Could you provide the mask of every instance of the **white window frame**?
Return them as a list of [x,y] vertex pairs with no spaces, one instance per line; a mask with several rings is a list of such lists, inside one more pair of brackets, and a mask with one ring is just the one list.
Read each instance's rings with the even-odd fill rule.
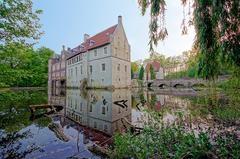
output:
[[[101,70],[102,72],[106,72],[106,63],[102,63],[101,66]],[[103,71],[103,67],[104,65],[104,69]]]
[[97,57],[98,52],[96,48],[94,51],[94,57]]
[[104,54],[107,54],[108,52],[107,48],[108,49],[109,48],[105,47],[104,48]]
[[89,67],[89,72],[91,76],[93,72],[93,66],[91,64]]

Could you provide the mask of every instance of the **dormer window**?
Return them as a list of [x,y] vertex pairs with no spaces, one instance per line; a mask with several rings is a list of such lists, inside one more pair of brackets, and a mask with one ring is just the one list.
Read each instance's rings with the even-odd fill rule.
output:
[[80,45],[79,48],[80,51],[83,51],[84,47],[83,45]]
[[94,41],[92,40],[89,41],[89,46],[93,46],[94,45]]

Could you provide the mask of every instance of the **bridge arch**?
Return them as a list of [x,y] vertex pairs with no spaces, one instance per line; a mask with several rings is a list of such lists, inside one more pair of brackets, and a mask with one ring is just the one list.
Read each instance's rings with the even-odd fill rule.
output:
[[174,89],[175,88],[182,87],[186,87],[184,84],[180,83],[175,83],[177,84],[173,84]]
[[148,84],[147,82],[147,87],[152,87],[153,83],[154,82],[149,82]]
[[202,83],[194,83],[190,86],[193,87],[206,87],[206,84]]
[[169,87],[168,85],[164,83],[161,83],[157,86],[160,88]]

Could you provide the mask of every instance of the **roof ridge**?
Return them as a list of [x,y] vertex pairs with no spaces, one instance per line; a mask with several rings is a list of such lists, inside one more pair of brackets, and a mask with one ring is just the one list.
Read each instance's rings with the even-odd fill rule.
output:
[[[89,39],[93,38],[93,37],[106,31],[112,28],[117,26],[119,24],[116,24],[112,26],[107,28],[108,29],[102,30],[104,31],[99,32],[92,36],[87,39]],[[84,42],[83,41],[83,43],[84,43]]]
[[[110,36],[103,35],[105,34],[103,33],[109,32],[109,34],[113,34],[116,29],[116,27],[119,25],[117,24],[116,24],[112,26],[107,28],[91,37],[90,37],[85,41],[84,41],[72,49],[73,51],[73,49],[77,49],[80,45],[83,45],[84,46],[84,50],[77,52],[69,56],[68,59],[80,53],[85,52],[89,50],[93,49],[97,47],[99,47],[105,44],[110,42]],[[89,41],[89,40],[93,40],[94,42],[94,44],[90,46]]]

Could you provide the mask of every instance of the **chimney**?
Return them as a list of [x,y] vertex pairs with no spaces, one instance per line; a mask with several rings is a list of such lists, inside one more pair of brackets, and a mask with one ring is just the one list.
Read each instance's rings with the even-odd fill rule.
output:
[[90,36],[88,34],[84,34],[84,42],[86,42],[89,38]]
[[118,24],[122,23],[122,16],[120,14],[118,17]]
[[65,51],[65,45],[62,45],[62,50]]

